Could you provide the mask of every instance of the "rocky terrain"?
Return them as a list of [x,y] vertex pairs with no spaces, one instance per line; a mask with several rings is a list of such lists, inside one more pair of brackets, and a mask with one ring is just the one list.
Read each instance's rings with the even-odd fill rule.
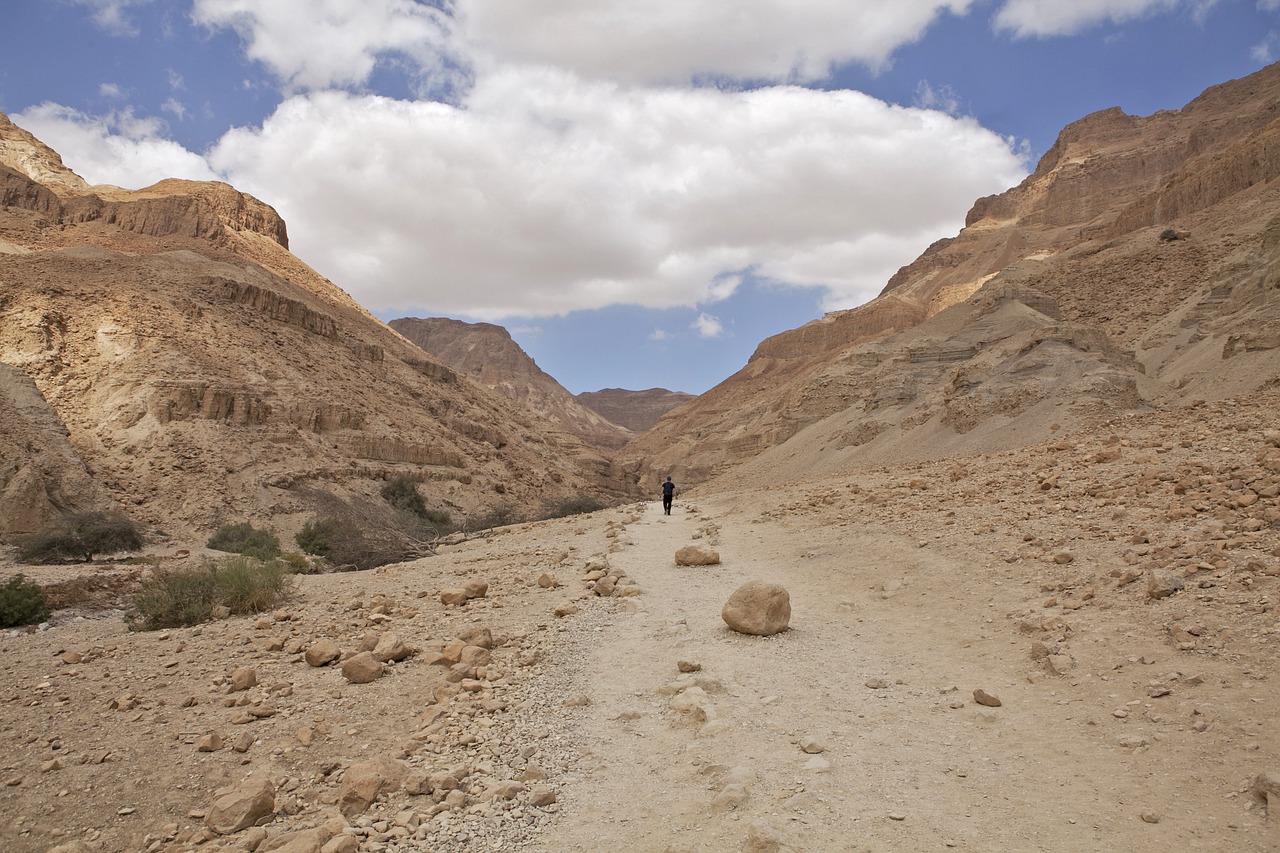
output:
[[[35,141],[0,132],[6,205],[0,217],[0,441],[8,484],[39,481],[45,505],[110,500],[177,530],[224,504],[247,517],[288,518],[291,478],[357,492],[391,471],[417,472],[431,501],[487,501],[497,488],[543,489],[535,454],[559,453],[570,474],[553,488],[637,489],[644,498],[586,515],[503,527],[441,546],[436,556],[366,572],[299,576],[290,597],[265,612],[170,630],[130,632],[123,615],[140,576],[200,560],[199,538],[154,539],[144,560],[73,566],[0,566],[36,579],[58,608],[50,622],[0,635],[0,849],[17,853],[526,851],[1125,850],[1273,851],[1280,848],[1280,735],[1274,724],[1280,582],[1279,196],[1267,183],[1279,69],[1215,88],[1181,111],[1134,119],[1109,110],[1071,126],[1024,185],[976,204],[965,231],[905,267],[876,302],[767,340],[740,374],[669,414],[617,455],[640,483],[580,441],[358,318],[367,315],[293,261],[264,206],[225,187],[167,185],[134,196],[77,185]],[[725,603],[750,581],[786,590],[787,629],[748,634]],[[672,465],[682,488],[671,517],[658,508],[656,465]],[[308,409],[325,374],[359,409]],[[241,340],[250,329],[256,347],[215,357],[189,342]]]
[[596,446],[617,449],[634,437],[633,431],[583,403],[542,370],[501,326],[485,323],[468,323],[447,318],[403,318],[390,321],[388,325],[431,356],[457,372],[521,404],[562,429]]

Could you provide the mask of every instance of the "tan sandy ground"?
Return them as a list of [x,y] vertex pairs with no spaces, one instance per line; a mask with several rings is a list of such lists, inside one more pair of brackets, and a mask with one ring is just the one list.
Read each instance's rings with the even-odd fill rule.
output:
[[[0,849],[24,853],[79,839],[88,850],[242,850],[248,833],[211,838],[200,821],[215,789],[262,771],[278,786],[273,838],[330,818],[345,768],[357,760],[386,755],[423,770],[465,765],[467,806],[438,813],[433,796],[391,793],[347,828],[359,850],[723,851],[976,849],[1269,851],[1280,849],[1280,815],[1269,821],[1247,790],[1255,773],[1280,770],[1275,608],[1280,532],[1245,522],[1275,502],[1245,498],[1266,477],[1268,405],[1235,411],[1239,429],[1196,438],[1197,424],[1162,416],[1136,423],[1121,441],[1105,435],[990,457],[876,471],[822,482],[698,495],[665,518],[656,502],[522,527],[380,572],[301,578],[299,595],[272,617],[233,618],[190,629],[134,634],[110,613],[0,639]],[[363,637],[391,630],[423,650],[371,685],[348,685],[334,667],[309,668],[298,653],[316,638],[332,638],[349,654]],[[751,578],[783,583],[792,594],[792,630],[765,640],[731,633],[718,615],[732,589]],[[429,659],[445,640],[476,623],[490,627],[502,642],[474,693],[451,691]],[[589,558],[605,556],[643,589],[635,598],[595,598],[581,580]],[[528,777],[535,764],[559,802],[534,808],[525,789],[506,801],[492,794],[500,782]],[[456,609],[440,606],[435,593],[474,576],[489,580],[489,595]],[[1148,601],[1146,572],[1158,568],[1179,576],[1186,588],[1166,598]],[[721,565],[677,568],[673,552],[694,543],[717,548]],[[252,732],[246,751],[196,752],[196,740],[212,730],[228,741]],[[259,685],[241,694],[227,693],[227,674],[240,665],[256,667]],[[245,705],[274,707],[275,714],[236,725]],[[998,709],[975,704],[975,687],[1000,697]],[[572,599],[581,612],[557,619],[551,609]],[[543,572],[557,575],[561,589],[538,587]],[[681,675],[678,660],[702,664],[699,673]],[[806,737],[826,747],[814,755],[800,749]]]

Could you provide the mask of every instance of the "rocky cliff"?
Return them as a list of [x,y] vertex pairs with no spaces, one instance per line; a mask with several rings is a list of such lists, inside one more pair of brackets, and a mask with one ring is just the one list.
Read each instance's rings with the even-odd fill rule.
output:
[[610,420],[580,402],[553,378],[538,367],[537,363],[512,339],[505,327],[486,323],[468,323],[447,318],[402,318],[390,321],[389,325],[422,350],[458,372],[532,410],[564,430],[594,445],[605,448],[619,448],[634,436],[631,430]]
[[642,433],[648,430],[670,411],[695,398],[691,394],[659,388],[637,391],[615,388],[609,388],[594,392],[584,392],[576,395],[579,402],[611,421],[626,427],[636,433]]
[[0,400],[0,441],[10,448],[46,446],[41,452],[6,453],[0,488],[7,490],[4,511],[7,532],[21,532],[64,509],[110,504],[167,533],[203,534],[222,521],[248,519],[290,528],[313,510],[312,496],[321,493],[345,497],[376,494],[382,479],[402,472],[420,480],[429,504],[462,516],[506,503],[533,512],[545,501],[588,493],[611,499],[629,494],[633,483],[600,453],[531,412],[485,389],[418,350],[289,253],[285,225],[271,207],[226,185],[167,180],[138,192],[86,185],[30,135],[5,120],[0,123],[0,362],[8,379]]
[[[940,240],[891,278],[881,296],[861,308],[836,313],[763,342],[743,369],[626,447],[620,457],[635,469],[685,470],[686,480],[711,477],[767,453],[780,470],[868,464],[886,454],[947,455],[985,435],[1013,445],[1043,439],[1091,408],[1096,418],[1274,387],[1280,372],[1276,270],[1280,194],[1271,185],[1280,168],[1275,137],[1280,133],[1280,65],[1211,89],[1182,109],[1138,118],[1110,108],[1068,126],[1028,179],[1005,193],[976,201],[957,237]],[[1011,373],[992,364],[1023,329],[1007,326],[1011,313],[974,310],[974,304],[1008,298],[1012,287],[1019,301],[1041,314],[1041,342],[1025,352],[1040,352]],[[1026,400],[1035,398],[1032,408],[1050,407],[1074,416],[1027,418]],[[1058,382],[1063,375],[1092,376],[1084,385]],[[1033,390],[1014,391],[1034,375]]]

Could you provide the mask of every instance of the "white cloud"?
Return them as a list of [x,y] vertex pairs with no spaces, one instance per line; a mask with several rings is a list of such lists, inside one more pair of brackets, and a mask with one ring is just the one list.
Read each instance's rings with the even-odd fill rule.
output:
[[664,341],[670,338],[669,333],[661,329],[654,329],[648,337],[649,340],[657,342]]
[[1011,30],[1017,37],[1043,37],[1071,35],[1105,22],[1120,24],[1147,16],[1183,8],[1189,9],[1197,19],[1201,19],[1216,4],[1217,0],[1070,0],[1006,0],[994,19],[997,29]]
[[161,105],[161,109],[172,114],[179,119],[185,118],[187,114],[187,110],[184,104],[176,98],[167,98]]
[[731,295],[745,269],[787,284],[827,287],[834,302],[864,301],[935,238],[955,232],[972,200],[1016,184],[1026,172],[1005,141],[971,121],[929,111],[893,107],[856,92],[777,87],[746,92],[620,86],[545,70],[505,69],[481,79],[464,106],[402,101],[332,92],[292,97],[260,128],[230,131],[211,153],[211,163],[237,186],[275,205],[288,220],[293,250],[377,312],[417,304],[441,312],[488,318],[553,314],[618,304],[664,307],[706,304]]
[[240,35],[249,58],[264,64],[292,91],[337,87],[358,87],[367,80],[380,60],[393,55],[415,62],[423,74],[449,78],[448,18],[441,10],[414,0],[277,0],[193,0],[192,17],[196,23],[213,28],[231,28]]
[[121,87],[118,84],[105,82],[99,85],[99,95],[106,98],[113,99],[117,99],[122,97],[124,93]]
[[825,78],[833,64],[852,62],[881,67],[896,49],[919,39],[931,22],[944,12],[965,15],[976,0],[908,0],[853,2],[846,0],[699,0],[695,3],[666,0],[560,0],[554,3],[513,3],[508,0],[459,0],[456,4],[460,39],[474,50],[511,62],[554,65],[589,76],[639,83],[679,83],[703,75],[775,81],[807,81]]
[[14,122],[57,150],[68,167],[92,183],[106,183],[128,188],[142,188],[165,178],[176,177],[197,180],[218,180],[217,176],[202,157],[163,137],[164,124],[155,119],[139,119],[126,110],[103,117],[89,116],[72,109],[53,104],[42,104],[11,116]]
[[699,314],[698,318],[691,324],[691,328],[697,331],[700,336],[704,338],[715,338],[721,336],[724,330],[721,321],[716,317],[703,312]]
[[97,26],[115,35],[130,36],[138,34],[137,26],[128,13],[129,7],[147,5],[152,0],[71,0],[77,5],[86,7],[91,10],[91,16]]

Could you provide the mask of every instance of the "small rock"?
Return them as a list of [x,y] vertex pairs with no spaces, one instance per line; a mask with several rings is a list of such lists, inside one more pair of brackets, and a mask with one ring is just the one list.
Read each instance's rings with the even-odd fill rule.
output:
[[890,687],[890,682],[886,679],[882,677],[874,677],[869,679],[865,682],[865,686],[870,689],[878,690],[882,689],[886,689]]
[[887,815],[889,819],[895,821],[903,821],[906,819],[906,815],[900,812],[891,812]]
[[197,742],[197,751],[202,752],[213,752],[222,749],[224,744],[223,740],[219,734],[215,733],[209,733],[200,738]]
[[239,668],[231,673],[230,680],[231,692],[239,692],[249,689],[257,684],[257,674],[255,669],[249,668]]
[[539,587],[546,589],[553,589],[559,586],[559,582],[555,575],[545,572],[539,576],[537,583]]
[[996,696],[988,693],[984,690],[976,688],[973,692],[973,697],[975,702],[981,705],[989,707],[1000,707],[1002,704],[1001,700]]
[[408,774],[408,767],[402,762],[383,757],[353,764],[345,771],[338,795],[338,807],[344,816],[351,818],[365,811],[380,795],[392,793],[400,788]]
[[557,802],[557,795],[554,789],[549,786],[543,785],[535,785],[530,791],[528,800],[530,805],[536,807],[541,808],[553,804]]
[[1162,570],[1153,570],[1148,574],[1147,587],[1147,596],[1149,600],[1155,600],[1171,596],[1184,588],[1184,583],[1180,578],[1170,572]]
[[1160,822],[1160,816],[1158,813],[1151,811],[1143,811],[1140,816],[1141,820],[1150,824],[1156,824]]
[[318,667],[326,665],[338,659],[341,655],[341,649],[334,641],[327,639],[321,639],[311,644],[306,650],[304,657],[307,664],[313,667]]
[[447,606],[456,606],[464,604],[468,601],[470,597],[465,589],[459,588],[453,588],[440,591],[439,596],[441,603]]
[[384,663],[402,661],[414,653],[395,632],[387,632],[382,634],[371,653],[373,658],[378,661]]
[[679,672],[686,673],[701,672],[702,666],[700,663],[683,660],[679,660],[677,663],[677,668]]
[[802,739],[799,744],[802,751],[808,754],[819,754],[825,752],[826,748],[825,744],[813,737],[809,736]]
[[379,661],[369,652],[362,652],[344,661],[342,665],[342,674],[349,682],[358,684],[369,683],[378,679],[383,675],[383,664]]
[[219,790],[205,815],[206,824],[215,832],[222,835],[227,835],[269,820],[273,815],[275,807],[275,789],[268,778],[255,776],[238,784]]

